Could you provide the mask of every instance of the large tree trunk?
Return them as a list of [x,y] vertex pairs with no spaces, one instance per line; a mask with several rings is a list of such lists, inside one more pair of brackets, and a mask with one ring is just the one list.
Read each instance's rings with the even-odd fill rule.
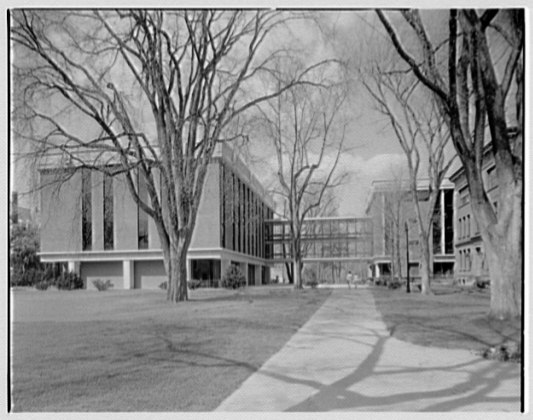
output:
[[505,240],[501,240],[494,244],[486,242],[485,253],[488,264],[491,281],[491,291],[490,316],[499,319],[512,318],[519,317],[521,313],[521,300],[522,284],[521,280],[522,268],[522,259],[520,250],[507,246]]
[[170,269],[168,272],[168,279],[167,300],[174,302],[184,301],[188,300],[187,275],[187,258],[188,242],[185,238],[181,237],[170,246]]
[[522,297],[522,266],[523,262],[522,251],[523,218],[522,209],[522,186],[520,181],[514,184],[506,184],[502,182],[499,187],[500,192],[498,224],[487,225],[482,208],[474,202],[472,203],[474,217],[479,216],[477,222],[480,227],[491,284],[491,293],[490,316],[498,319],[513,318],[521,315]]

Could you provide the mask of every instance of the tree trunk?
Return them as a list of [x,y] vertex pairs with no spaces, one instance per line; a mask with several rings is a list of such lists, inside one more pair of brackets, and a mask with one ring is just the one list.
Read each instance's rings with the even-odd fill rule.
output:
[[289,284],[294,284],[293,271],[293,263],[291,262],[286,262],[285,265],[287,275],[288,283]]
[[490,316],[499,319],[514,318],[521,316],[521,300],[522,284],[521,280],[522,268],[522,259],[520,250],[515,249],[514,245],[511,250],[505,244],[503,239],[495,244],[491,244],[485,247],[485,256],[488,263],[491,281],[491,291]]
[[421,278],[421,293],[424,295],[429,295],[433,294],[431,290],[431,281],[433,273],[432,265],[431,260],[431,253],[429,241],[429,238],[427,238],[422,234],[419,235],[420,249],[420,264],[419,266]]
[[394,283],[396,280],[400,281],[401,277],[401,264],[400,243],[401,245],[400,236],[400,219],[398,214],[397,222],[394,227],[393,255],[393,267],[391,283]]
[[303,264],[301,258],[302,257],[298,255],[294,258],[293,263],[294,288],[297,289],[302,289],[303,287],[302,270]]
[[188,244],[185,238],[180,237],[175,243],[170,245],[170,252],[169,256],[170,260],[170,269],[168,272],[168,279],[167,300],[173,302],[188,301],[187,276],[187,256]]
[[475,210],[476,202],[472,203],[474,216],[478,215],[480,220],[476,220],[481,229],[485,255],[488,265],[491,284],[491,293],[490,316],[499,319],[520,317],[522,309],[522,266],[523,262],[522,249],[523,220],[522,207],[522,190],[521,183],[511,184],[502,183],[500,187],[500,205],[498,223],[483,229],[483,223],[482,210]]

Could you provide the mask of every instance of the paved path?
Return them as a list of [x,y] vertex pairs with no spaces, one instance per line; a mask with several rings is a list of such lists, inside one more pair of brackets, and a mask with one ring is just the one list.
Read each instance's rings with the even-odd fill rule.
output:
[[218,407],[217,411],[465,411],[520,411],[520,372],[519,365],[487,361],[467,350],[450,350],[424,347],[400,341],[390,336],[376,309],[372,293],[360,288],[356,290],[338,289],[297,333],[273,356]]

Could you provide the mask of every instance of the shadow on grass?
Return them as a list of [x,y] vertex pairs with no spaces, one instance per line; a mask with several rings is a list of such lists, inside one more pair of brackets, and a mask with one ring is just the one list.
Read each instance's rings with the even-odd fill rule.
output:
[[[343,341],[365,346],[364,359],[354,361],[355,368],[331,383],[307,372],[303,364],[283,369],[282,355],[280,360],[264,366],[256,375],[272,378],[277,382],[263,381],[258,377],[253,383],[254,388],[264,385],[268,400],[275,404],[278,398],[283,398],[278,402],[287,401],[278,391],[294,392],[298,395],[305,394],[309,397],[285,409],[289,412],[366,411],[412,410],[421,411],[446,411],[479,408],[519,410],[518,368],[514,365],[486,361],[480,358],[458,354],[457,359],[452,359],[456,354],[441,358],[441,350],[430,350],[435,353],[426,355],[425,349],[406,347],[394,347],[396,341],[387,346],[390,337],[385,329],[379,327],[359,326],[346,336],[328,332],[327,326],[318,326],[317,335],[324,341],[337,340],[336,346],[342,346]],[[246,393],[237,393],[224,407],[252,407],[246,403]],[[314,335],[313,331],[305,330],[298,333]],[[270,395],[266,387],[279,390]],[[301,391],[295,391],[294,386],[301,386]],[[417,361],[417,357],[422,357],[422,361]]]
[[[419,411],[445,411],[460,410],[473,404],[508,403],[516,405],[518,411],[519,397],[491,396],[491,393],[499,387],[504,380],[516,379],[516,373],[505,364],[486,362],[480,359],[448,365],[440,365],[425,367],[390,366],[386,371],[378,367],[386,343],[389,338],[373,330],[367,330],[366,335],[373,335],[375,339],[368,354],[351,373],[330,384],[325,384],[317,380],[300,378],[276,371],[269,371],[267,367],[257,373],[291,385],[298,385],[316,390],[313,395],[284,411],[291,412],[362,411],[388,411],[392,407],[400,407],[404,404],[412,403],[419,407],[421,401],[428,400]],[[367,379],[382,376],[386,377],[384,384],[390,384],[389,379],[395,375],[444,372],[458,372],[457,379],[453,385],[436,390],[401,392],[406,388],[390,389],[390,395],[368,395],[349,389]],[[242,366],[239,362],[231,359],[223,358],[225,362]],[[487,365],[477,367],[481,362]],[[461,379],[466,372],[467,378]],[[255,368],[248,365],[247,368]]]
[[291,412],[350,410],[386,411],[388,406],[396,406],[412,402],[417,403],[426,399],[444,399],[440,402],[429,403],[420,411],[442,411],[459,410],[472,404],[503,403],[516,403],[518,411],[518,397],[494,397],[490,395],[504,380],[515,379],[516,375],[504,364],[492,363],[468,373],[468,379],[458,381],[452,386],[438,390],[402,392],[392,389],[390,395],[369,396],[349,389],[368,378],[382,375],[415,374],[423,372],[457,371],[465,374],[465,369],[480,363],[480,358],[469,362],[449,365],[426,367],[406,368],[399,366],[385,372],[376,369],[388,337],[376,335],[376,341],[367,357],[349,374],[331,384],[326,385],[314,380],[305,380],[273,372],[263,371],[261,373],[290,384],[296,384],[314,388],[317,392],[309,398],[285,410]]
[[372,291],[376,302],[376,306],[392,336],[404,341],[426,346],[449,348],[459,348],[473,350],[483,350],[489,347],[501,345],[509,340],[520,344],[522,327],[519,320],[501,322],[489,319],[489,296],[483,292],[473,291],[469,293],[464,291],[456,292],[454,288],[443,288],[440,294],[425,297],[420,295],[409,295],[401,292],[378,289]]

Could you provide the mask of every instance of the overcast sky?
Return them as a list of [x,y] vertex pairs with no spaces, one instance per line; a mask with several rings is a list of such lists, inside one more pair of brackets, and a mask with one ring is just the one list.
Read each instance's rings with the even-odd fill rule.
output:
[[[318,23],[313,21],[300,21],[290,25],[289,31],[295,42],[299,42],[308,53],[308,59],[310,63],[326,58],[343,58],[354,70],[351,75],[353,81],[343,114],[344,119],[347,123],[345,145],[347,150],[342,154],[338,169],[349,174],[346,183],[335,192],[339,205],[339,216],[363,216],[367,199],[372,181],[377,180],[390,179],[396,176],[405,162],[405,158],[399,145],[383,116],[375,111],[372,102],[357,79],[356,70],[363,67],[372,59],[380,59],[384,57],[390,60],[398,60],[388,41],[381,33],[381,27],[373,12],[341,11],[343,12],[314,13],[319,16]],[[255,138],[252,132],[250,139],[250,153],[263,164],[258,166],[259,178],[268,183],[269,175],[264,166],[272,168],[273,157],[263,145],[262,139]],[[14,189],[23,192],[28,190],[28,182],[34,174],[24,165],[12,165],[15,170],[12,180]],[[431,28],[438,40],[447,21],[435,11],[424,15],[431,23]],[[23,194],[20,198],[21,205],[30,206],[27,198]]]

